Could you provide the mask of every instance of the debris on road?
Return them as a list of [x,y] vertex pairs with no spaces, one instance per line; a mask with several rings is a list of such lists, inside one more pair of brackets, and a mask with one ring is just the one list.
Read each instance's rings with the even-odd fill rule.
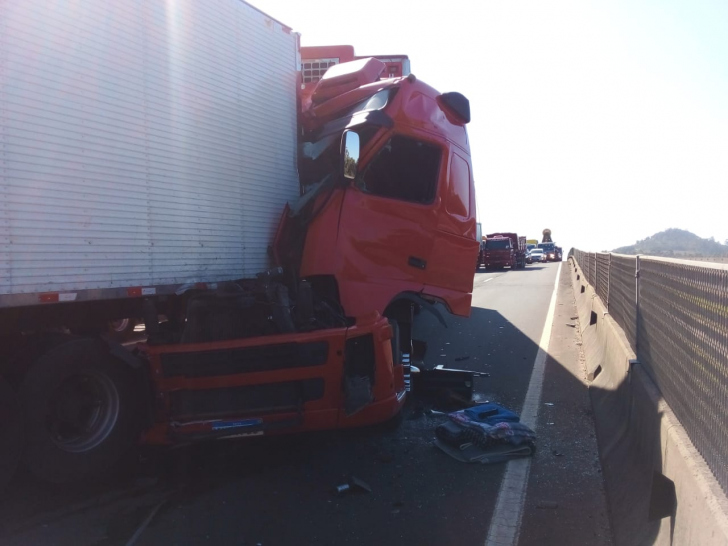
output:
[[154,506],[147,516],[141,523],[137,528],[134,533],[129,539],[126,543],[126,546],[132,546],[137,543],[139,539],[146,529],[150,524],[159,511],[168,500],[169,500],[167,496],[159,502]]
[[352,475],[350,481],[350,486],[357,488],[371,494],[372,491],[371,487],[364,481]]
[[544,405],[549,406],[554,406],[554,403],[551,403],[547,402],[545,403],[544,404]]
[[346,493],[358,491],[362,491],[367,493],[371,493],[372,491],[371,487],[364,481],[352,475],[347,483],[342,484],[335,486],[334,492],[338,495],[342,495]]
[[534,455],[536,435],[530,428],[521,423],[518,415],[504,407],[494,404],[484,404],[448,414],[448,420],[436,428],[435,446],[458,461],[472,463],[491,464]]
[[458,362],[467,360],[471,357],[469,356],[461,356],[463,357],[459,357],[455,358],[455,361]]
[[[473,406],[474,382],[475,377],[490,377],[487,372],[476,372],[458,369],[446,368],[441,364],[432,369],[421,369],[412,376],[413,384],[413,389],[419,400],[430,404],[434,407],[443,410],[451,411]],[[418,414],[412,418],[419,418]]]
[[341,484],[335,487],[335,492],[338,494],[342,494],[350,490],[351,489],[350,484],[346,483],[345,484]]

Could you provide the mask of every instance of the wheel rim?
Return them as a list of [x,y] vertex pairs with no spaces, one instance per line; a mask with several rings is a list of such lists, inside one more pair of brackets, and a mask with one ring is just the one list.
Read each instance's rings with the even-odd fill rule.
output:
[[129,318],[125,318],[112,321],[110,323],[111,330],[117,333],[121,333],[125,331],[129,324]]
[[53,440],[63,450],[76,453],[88,451],[96,447],[106,439],[114,429],[118,420],[120,405],[118,392],[112,380],[104,374],[88,373],[67,378],[54,393],[49,406],[49,413],[47,417],[47,426]]

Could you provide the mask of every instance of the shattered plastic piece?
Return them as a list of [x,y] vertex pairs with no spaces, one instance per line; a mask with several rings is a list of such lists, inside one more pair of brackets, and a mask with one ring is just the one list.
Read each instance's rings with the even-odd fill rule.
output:
[[372,492],[371,487],[367,483],[360,479],[352,475],[348,483],[341,484],[335,487],[335,493],[339,495],[358,490],[370,493]]
[[544,403],[544,405],[549,406],[554,406],[554,403],[550,403],[546,402],[548,403]]
[[458,362],[468,360],[470,357],[466,355],[467,356],[458,357],[454,360]]
[[370,494],[372,491],[371,487],[367,483],[360,479],[352,475],[350,481],[350,486],[358,488]]
[[347,483],[343,484],[342,484],[335,487],[335,493],[339,494],[340,495],[344,493],[345,493],[351,489],[350,485]]

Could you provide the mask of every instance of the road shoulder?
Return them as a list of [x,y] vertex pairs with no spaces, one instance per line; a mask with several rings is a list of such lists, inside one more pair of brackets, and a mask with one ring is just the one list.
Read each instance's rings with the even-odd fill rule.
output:
[[538,449],[532,461],[518,546],[539,545],[580,545],[608,546],[612,544],[603,479],[599,460],[595,429],[582,357],[576,309],[568,269],[564,267],[561,272],[538,419]]

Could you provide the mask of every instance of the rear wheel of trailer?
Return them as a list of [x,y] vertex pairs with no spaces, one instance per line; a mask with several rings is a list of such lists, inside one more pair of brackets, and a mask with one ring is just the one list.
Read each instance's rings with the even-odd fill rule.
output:
[[55,347],[38,358],[24,377],[19,392],[23,414],[23,424],[26,436],[24,463],[35,476],[51,482],[64,483],[94,477],[111,468],[135,446],[141,432],[143,412],[147,406],[146,389],[139,373],[127,364],[113,358],[104,343],[95,339],[76,339]]

